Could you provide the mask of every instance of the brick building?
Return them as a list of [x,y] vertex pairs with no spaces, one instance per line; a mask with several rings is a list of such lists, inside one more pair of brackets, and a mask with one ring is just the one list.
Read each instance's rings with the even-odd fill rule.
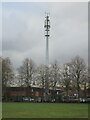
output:
[[[43,88],[33,87],[7,87],[7,88],[3,90],[3,101],[21,101],[19,102],[24,101],[30,101],[39,102],[44,101],[44,95],[45,97],[44,90]],[[63,91],[62,91],[58,89],[59,90],[49,90],[48,97],[49,97],[49,101],[51,101],[55,99],[56,101],[60,101],[61,99],[61,95]]]

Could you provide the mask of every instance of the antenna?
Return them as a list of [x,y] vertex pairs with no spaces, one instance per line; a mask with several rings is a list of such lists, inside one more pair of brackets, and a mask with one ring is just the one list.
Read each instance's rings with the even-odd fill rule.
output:
[[45,20],[44,25],[45,31],[46,45],[46,72],[45,85],[45,101],[48,101],[49,99],[49,95],[48,97],[49,93],[48,80],[49,79],[48,72],[49,58],[49,42],[50,32],[49,34],[50,28],[50,24],[49,13],[45,13]]
[[49,50],[48,52],[49,48],[49,42],[50,32],[49,34],[50,29],[50,25],[49,14],[51,13],[46,13],[45,11],[45,21],[44,25],[45,31],[46,43],[46,64],[49,64]]

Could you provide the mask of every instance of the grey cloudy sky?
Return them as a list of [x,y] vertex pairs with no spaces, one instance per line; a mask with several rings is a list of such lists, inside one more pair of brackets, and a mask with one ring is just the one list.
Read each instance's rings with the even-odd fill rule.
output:
[[33,3],[27,2],[25,3],[18,2],[14,3],[3,3],[2,6],[2,38],[3,56],[6,57],[10,57],[13,63],[15,68],[19,66],[25,57],[31,58],[38,64],[45,63],[45,45],[44,28],[45,12],[50,12],[51,28],[50,34],[51,34],[49,42],[49,59],[50,63],[51,63],[56,60],[60,63],[62,64],[66,62],[71,61],[69,60],[77,55],[78,55],[83,58],[84,58],[87,63],[88,57],[88,3],[60,3],[43,3],[37,2],[39,3]]

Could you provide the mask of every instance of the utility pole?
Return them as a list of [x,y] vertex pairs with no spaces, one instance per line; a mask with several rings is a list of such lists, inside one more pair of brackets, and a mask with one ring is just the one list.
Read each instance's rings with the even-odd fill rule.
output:
[[46,71],[45,84],[45,98],[44,99],[46,102],[49,101],[49,81],[48,83],[49,77],[49,39],[50,33],[49,35],[50,28],[50,24],[49,15],[50,14],[46,13],[45,19],[45,23],[44,26],[45,30],[46,44]]

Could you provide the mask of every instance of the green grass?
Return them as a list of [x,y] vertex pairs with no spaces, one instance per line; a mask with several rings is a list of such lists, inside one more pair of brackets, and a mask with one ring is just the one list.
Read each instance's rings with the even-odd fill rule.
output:
[[73,104],[57,103],[3,103],[2,105],[2,109],[3,113],[2,111],[3,118],[88,118],[88,104]]

